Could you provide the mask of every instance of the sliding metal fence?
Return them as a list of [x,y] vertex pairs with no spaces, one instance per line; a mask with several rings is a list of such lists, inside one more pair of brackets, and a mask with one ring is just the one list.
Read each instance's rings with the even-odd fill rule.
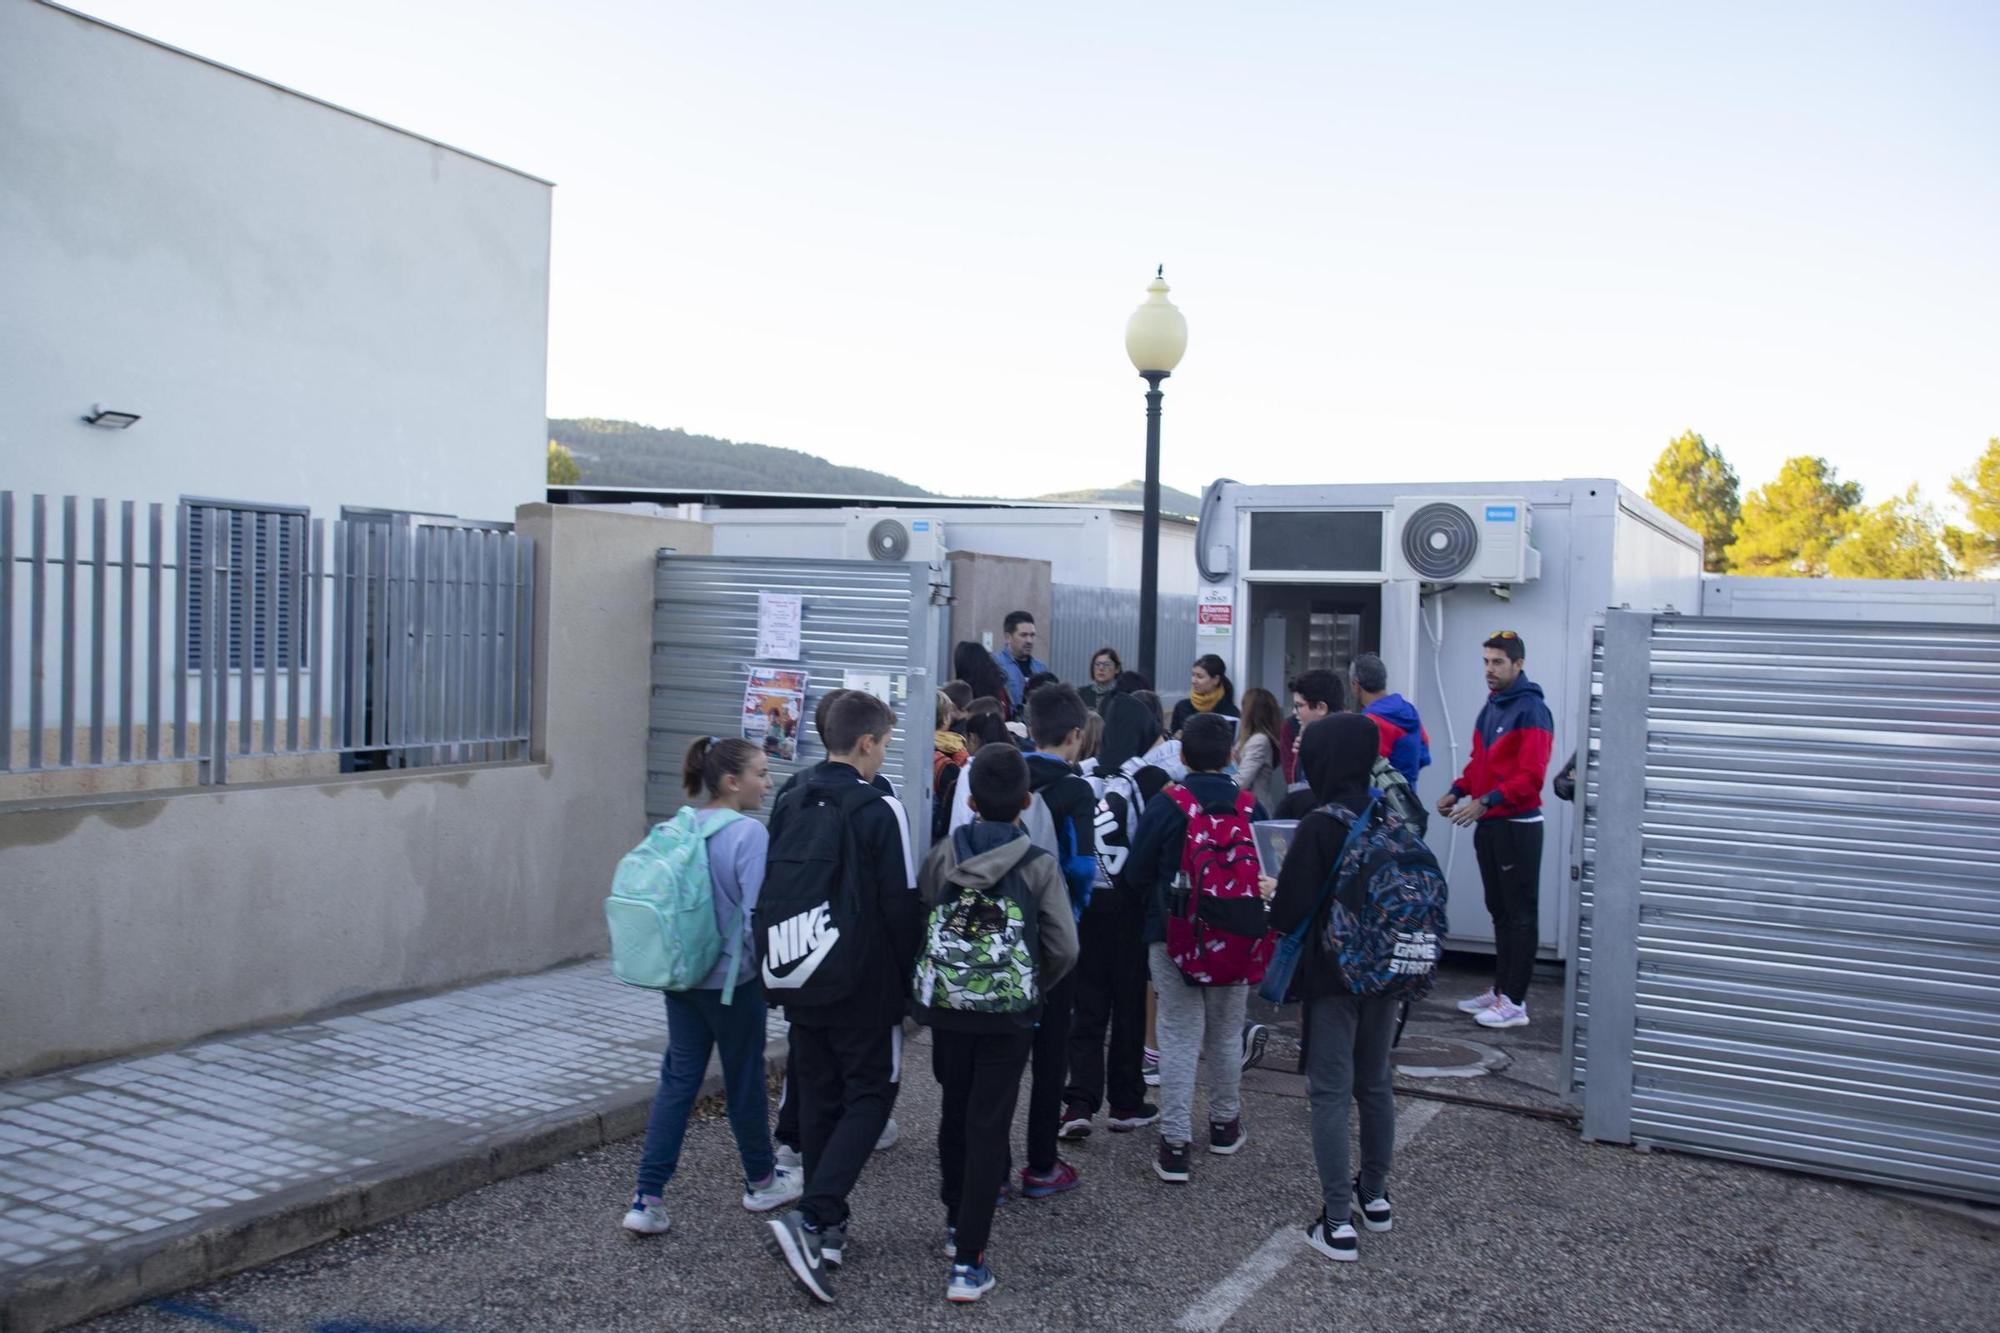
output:
[[530,730],[534,609],[533,543],[510,531],[399,514],[328,522],[301,509],[194,502],[170,506],[0,492],[0,774],[192,761],[199,784],[225,784],[232,759],[338,753],[347,767],[397,767],[524,757]]
[[1580,794],[1585,798],[1567,1049],[1569,1085],[1582,1104],[1584,1134],[2000,1202],[2000,632],[1995,627],[1679,617],[1612,611],[1597,640]]
[[[1081,685],[1090,680],[1089,665],[1092,656],[1103,646],[1113,646],[1129,668],[1136,669],[1139,600],[1136,590],[1079,585],[1052,585],[1052,623],[1046,635],[1046,657],[1058,678]],[[1165,694],[1183,691],[1188,671],[1197,654],[1196,597],[1190,594],[1162,594],[1157,598],[1159,679],[1165,683]]]

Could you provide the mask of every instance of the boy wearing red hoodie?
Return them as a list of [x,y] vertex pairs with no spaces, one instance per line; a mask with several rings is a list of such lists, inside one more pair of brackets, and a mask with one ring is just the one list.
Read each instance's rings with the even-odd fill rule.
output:
[[1553,743],[1553,721],[1542,692],[1525,674],[1525,643],[1515,631],[1502,630],[1483,643],[1484,674],[1490,694],[1477,719],[1470,758],[1461,776],[1436,805],[1458,827],[1475,826],[1474,842],[1488,910],[1495,927],[1495,979],[1493,989],[1458,1006],[1483,1026],[1498,1028],[1525,1026],[1530,1022],[1525,1002],[1538,940],[1538,896],[1544,829],[1540,798]]

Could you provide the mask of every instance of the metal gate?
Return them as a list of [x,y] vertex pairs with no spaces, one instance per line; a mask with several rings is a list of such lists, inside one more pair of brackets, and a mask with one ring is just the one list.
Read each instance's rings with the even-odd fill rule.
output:
[[1572,1088],[1581,1090],[1586,1137],[1668,1147],[2000,1202],[2000,633],[1995,628],[1687,618],[1614,611],[1597,638],[1576,860],[1581,889],[1565,1046]]
[[[930,666],[937,654],[931,571],[921,563],[696,557],[663,553],[658,559],[654,581],[652,691],[650,707],[646,804],[649,821],[665,820],[687,799],[680,780],[686,749],[696,737],[742,735],[745,693],[753,667],[798,668],[809,674],[796,760],[770,759],[774,783],[826,757],[809,717],[823,692],[859,683],[856,676],[885,681],[899,720],[883,770],[908,812],[915,856],[923,856],[929,827],[929,778],[935,716],[935,687]],[[797,660],[757,659],[760,593],[796,595],[801,599],[800,655]]]

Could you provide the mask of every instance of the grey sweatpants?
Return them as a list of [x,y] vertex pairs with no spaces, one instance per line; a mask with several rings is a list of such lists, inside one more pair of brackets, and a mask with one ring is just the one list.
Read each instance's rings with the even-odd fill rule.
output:
[[1156,1032],[1160,1052],[1161,1138],[1173,1144],[1189,1144],[1198,1059],[1207,1062],[1208,1112],[1211,1121],[1227,1122],[1238,1118],[1241,1110],[1242,1032],[1247,1006],[1248,985],[1190,986],[1161,943],[1149,945],[1149,964],[1157,999]]
[[1359,1104],[1360,1183],[1365,1198],[1383,1193],[1392,1164],[1396,1116],[1390,1057],[1398,1001],[1387,997],[1340,995],[1313,1000],[1307,1007],[1306,1062],[1313,1142],[1326,1212],[1336,1223],[1347,1216],[1354,1183],[1349,1146],[1349,1102]]

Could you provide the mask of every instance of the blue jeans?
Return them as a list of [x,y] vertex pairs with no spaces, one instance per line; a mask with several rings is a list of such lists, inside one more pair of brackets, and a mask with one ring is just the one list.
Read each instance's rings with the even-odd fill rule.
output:
[[637,1192],[658,1196],[676,1170],[690,1115],[713,1051],[719,1049],[728,1117],[735,1137],[747,1184],[757,1185],[771,1178],[775,1160],[769,1133],[766,1082],[766,1001],[755,982],[737,987],[728,1006],[721,1003],[721,990],[709,989],[664,993],[670,1037],[651,1114],[638,1173]]

